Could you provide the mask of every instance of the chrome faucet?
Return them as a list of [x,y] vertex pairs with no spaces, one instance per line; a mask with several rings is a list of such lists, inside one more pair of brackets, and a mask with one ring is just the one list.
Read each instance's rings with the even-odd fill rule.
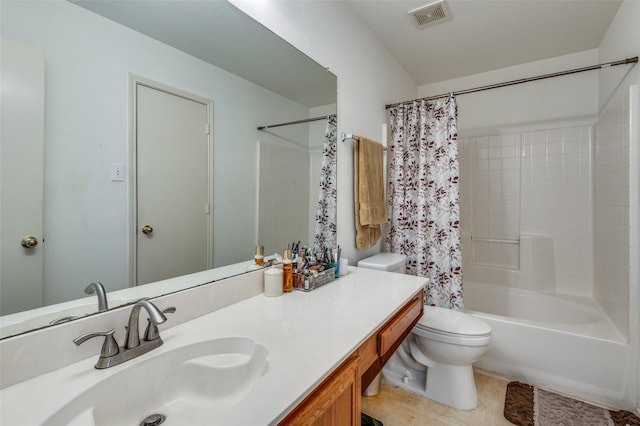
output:
[[[90,333],[80,336],[72,341],[78,346],[87,340],[94,337],[105,337],[100,356],[94,368],[101,369],[108,368],[119,364],[134,358],[150,351],[162,345],[163,342],[157,329],[157,325],[165,322],[166,318],[162,311],[147,299],[140,299],[134,305],[129,317],[126,336],[124,345],[119,347],[114,336],[115,330],[111,330],[107,332]],[[143,340],[140,340],[139,329],[139,315],[142,308],[146,310],[149,316],[149,324]],[[166,308],[164,312],[175,312],[175,307]]]
[[85,294],[97,294],[98,302],[98,311],[101,312],[108,310],[108,307],[106,293],[104,286],[100,282],[96,281],[97,282],[91,282],[84,290]]
[[[164,314],[152,303],[145,299],[139,299],[133,307],[128,321],[127,332],[125,340],[125,349],[134,349],[140,345],[139,326],[139,314],[142,307],[148,312],[150,322],[155,325],[163,323],[167,320]],[[160,338],[158,334],[156,339]]]

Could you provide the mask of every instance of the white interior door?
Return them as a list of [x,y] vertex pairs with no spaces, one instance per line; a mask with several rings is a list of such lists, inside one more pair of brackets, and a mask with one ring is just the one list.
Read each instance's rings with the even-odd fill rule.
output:
[[[43,185],[44,107],[44,55],[42,51],[27,45],[0,38],[1,66],[0,80],[1,96],[0,113],[1,117],[0,132],[0,204],[2,213],[0,223],[0,316],[43,306]],[[23,238],[27,246],[37,242],[34,247],[22,247]]]
[[210,217],[209,128],[210,104],[205,102],[144,84],[138,81],[135,85],[136,94],[135,153],[136,162],[137,256],[137,285],[204,270],[211,267],[211,253],[212,229]]

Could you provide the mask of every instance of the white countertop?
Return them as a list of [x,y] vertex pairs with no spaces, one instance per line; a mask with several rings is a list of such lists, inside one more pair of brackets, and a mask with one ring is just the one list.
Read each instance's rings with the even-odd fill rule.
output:
[[[77,392],[77,386],[88,387],[128,364],[140,362],[156,353],[199,341],[228,336],[246,336],[267,347],[269,368],[267,372],[255,385],[245,399],[226,412],[215,413],[202,424],[245,425],[274,424],[281,420],[376,330],[389,319],[426,284],[427,279],[381,271],[350,267],[350,274],[308,293],[296,291],[273,299],[260,294],[190,321],[161,331],[164,345],[153,351],[121,365],[105,370],[93,369],[98,355],[4,389],[0,393],[0,424],[40,424],[61,406],[55,394],[63,395]],[[184,306],[176,306],[178,310],[189,308]],[[116,335],[120,342],[123,334]]]

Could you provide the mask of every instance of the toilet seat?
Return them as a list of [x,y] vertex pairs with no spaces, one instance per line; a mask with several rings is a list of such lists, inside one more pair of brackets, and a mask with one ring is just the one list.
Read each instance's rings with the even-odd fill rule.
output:
[[413,332],[424,337],[439,341],[446,343],[471,346],[479,346],[488,345],[491,339],[491,327],[485,322],[480,319],[469,314],[438,307],[425,306],[424,314],[416,326],[414,327]]
[[488,345],[491,339],[491,333],[475,336],[449,333],[424,327],[419,324],[412,329],[412,333],[431,340],[435,341],[463,346],[484,346]]

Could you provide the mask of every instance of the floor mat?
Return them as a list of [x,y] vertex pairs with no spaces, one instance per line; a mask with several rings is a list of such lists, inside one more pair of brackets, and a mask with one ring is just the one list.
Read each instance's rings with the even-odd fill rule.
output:
[[631,412],[620,410],[609,410],[568,397],[544,390],[534,386],[518,382],[510,382],[507,386],[504,411],[504,417],[512,423],[518,426],[640,426],[640,418]]

